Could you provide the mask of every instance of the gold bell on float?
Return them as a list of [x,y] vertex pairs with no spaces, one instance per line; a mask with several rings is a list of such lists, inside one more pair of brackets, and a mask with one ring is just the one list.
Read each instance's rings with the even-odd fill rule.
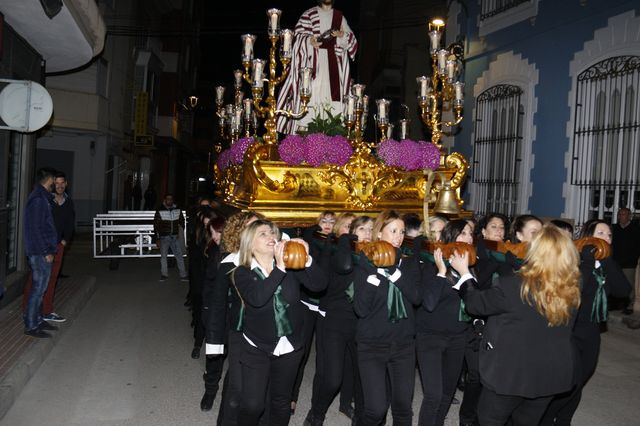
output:
[[442,183],[442,187],[438,194],[438,197],[435,204],[434,209],[436,213],[451,215],[459,214],[460,212],[459,207],[457,201],[456,193],[451,187],[451,182],[447,180]]

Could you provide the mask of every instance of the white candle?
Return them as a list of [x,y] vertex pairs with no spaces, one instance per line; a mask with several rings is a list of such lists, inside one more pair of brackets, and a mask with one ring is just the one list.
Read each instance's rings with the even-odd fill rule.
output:
[[290,29],[286,29],[281,32],[282,42],[282,51],[281,53],[283,57],[290,57],[291,53],[291,49],[293,37],[293,33]]
[[432,54],[436,52],[439,49],[440,45],[441,35],[440,31],[434,30],[428,33],[430,41],[430,53]]
[[253,86],[256,87],[262,87],[263,85],[263,76],[264,60],[258,59],[254,59],[252,63],[253,65]]
[[242,85],[243,71],[239,70],[235,70],[234,73],[234,86],[237,88],[241,87]]
[[363,84],[354,84],[352,87],[352,93],[359,98],[362,98],[366,86]]
[[223,103],[225,88],[224,86],[218,86],[215,88],[216,94],[216,104],[220,107]]
[[368,95],[364,95],[362,98],[363,114],[365,116],[367,115],[369,108],[369,99]]
[[235,115],[235,119],[236,129],[237,130],[241,127],[242,121],[242,116],[243,112],[242,108],[238,107],[234,110]]
[[448,55],[448,51],[444,49],[442,49],[437,52],[437,56],[438,72],[439,74],[444,75],[446,71],[446,63]]
[[281,10],[273,8],[267,11],[267,15],[269,19],[269,35],[277,35],[277,34],[279,30],[279,21],[281,13]]
[[311,73],[312,69],[308,67],[304,67],[300,70],[302,77],[302,86],[301,88],[302,94],[306,95],[310,94],[311,90]]
[[398,122],[400,122],[400,139],[406,139],[409,131],[409,120],[407,119],[402,119]]
[[375,102],[377,102],[378,112],[378,120],[381,122],[386,122],[387,119],[388,109],[390,102],[389,100],[383,99],[379,99]]
[[446,71],[448,80],[451,82],[455,79],[456,69],[456,61],[454,60],[447,60],[446,63]]
[[350,94],[347,98],[347,114],[349,117],[353,116],[355,107],[355,103],[356,99],[355,96],[351,95]]
[[250,121],[251,117],[253,103],[253,99],[244,99],[243,104],[244,102],[244,113],[245,121]]
[[463,99],[463,95],[464,83],[458,81],[454,83],[455,97],[456,101],[457,101],[461,102]]
[[426,98],[429,94],[429,81],[427,77],[425,76],[421,76],[416,78],[416,80],[419,86],[420,93],[420,97]]
[[250,34],[245,34],[241,36],[243,44],[243,48],[242,61],[245,62],[250,62],[253,58],[253,47],[256,37]]
[[387,128],[387,139],[392,139],[393,136],[394,126],[393,124],[389,124]]

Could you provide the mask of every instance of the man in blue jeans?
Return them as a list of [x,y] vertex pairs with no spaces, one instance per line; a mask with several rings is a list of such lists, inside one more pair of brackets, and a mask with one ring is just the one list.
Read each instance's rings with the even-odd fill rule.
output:
[[51,272],[53,260],[57,250],[57,233],[52,215],[51,204],[53,187],[56,170],[45,168],[39,169],[36,177],[38,182],[29,196],[25,207],[24,222],[25,253],[28,258],[29,264],[32,270],[32,284],[24,313],[25,334],[37,338],[48,338],[52,336],[45,331],[54,331],[58,329],[44,321],[41,312],[42,299],[47,287]]
[[173,194],[167,194],[158,210],[155,212],[154,225],[155,232],[158,237],[158,244],[160,248],[161,256],[161,276],[160,281],[166,281],[168,278],[168,270],[167,259],[169,248],[172,251],[178,267],[181,281],[189,281],[185,267],[183,255],[182,244],[179,238],[179,233],[185,222],[182,212],[174,203]]

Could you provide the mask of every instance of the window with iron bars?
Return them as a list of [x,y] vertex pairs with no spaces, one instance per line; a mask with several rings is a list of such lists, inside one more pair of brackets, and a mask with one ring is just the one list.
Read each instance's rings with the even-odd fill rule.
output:
[[482,215],[492,212],[499,212],[511,218],[517,214],[520,190],[520,168],[523,136],[522,121],[524,109],[521,103],[522,89],[516,85],[501,84],[492,87],[481,93],[476,100],[475,132],[473,162],[474,203],[473,208],[478,214]]
[[481,0],[481,9],[480,20],[483,21],[505,12],[518,6],[525,3],[530,3],[532,0]]
[[612,221],[620,207],[629,207],[634,214],[640,212],[640,124],[639,120],[640,108],[638,93],[640,86],[640,56],[617,56],[598,62],[578,75],[575,105],[575,124],[572,145],[572,159],[571,178],[572,190],[577,192],[577,213],[576,222],[579,226],[590,219],[598,218]]

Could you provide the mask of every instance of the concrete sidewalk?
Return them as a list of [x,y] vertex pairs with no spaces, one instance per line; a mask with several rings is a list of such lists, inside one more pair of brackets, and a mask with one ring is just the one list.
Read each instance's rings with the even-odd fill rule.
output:
[[15,299],[11,304],[0,311],[0,371],[0,418],[2,418],[13,404],[23,388],[29,380],[35,373],[64,333],[72,326],[73,321],[84,306],[95,290],[95,276],[76,276],[59,280],[56,291],[56,311],[67,318],[67,322],[55,324],[60,328],[55,332],[51,332],[53,339],[38,339],[26,336],[23,332],[24,327],[22,317],[22,298]]

